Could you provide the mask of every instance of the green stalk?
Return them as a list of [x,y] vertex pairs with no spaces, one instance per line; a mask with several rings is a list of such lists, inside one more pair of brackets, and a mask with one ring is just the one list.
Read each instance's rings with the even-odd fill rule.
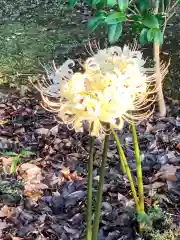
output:
[[94,148],[94,137],[90,137],[90,151],[88,165],[88,197],[87,206],[88,204],[87,213],[87,221],[86,238],[87,240],[91,240],[92,230],[91,231],[92,223],[91,225],[92,217],[92,181],[93,165]]
[[139,202],[140,212],[142,214],[144,214],[144,191],[143,184],[142,173],[141,160],[139,147],[137,135],[135,125],[134,123],[130,124],[132,125],[132,132],[133,138],[134,150],[136,161],[136,168],[137,174],[138,188]]
[[120,158],[120,162],[122,169],[124,175],[126,173],[126,169],[125,165],[124,160],[121,153],[121,146],[120,141],[118,136],[112,127],[112,132],[117,145],[117,147],[119,154]]
[[140,212],[139,201],[136,191],[133,180],[131,173],[131,171],[128,165],[128,164],[125,154],[118,136],[117,135],[113,128],[111,129],[116,140],[117,145],[121,162],[123,162],[125,169],[125,173],[126,171],[129,180],[132,193],[136,206],[136,210],[138,214]]
[[103,190],[104,179],[105,173],[105,167],[107,158],[107,154],[109,141],[109,136],[110,135],[106,134],[104,142],[104,147],[103,151],[102,160],[100,171],[100,178],[98,188],[98,194],[96,203],[96,207],[94,223],[92,233],[92,240],[96,240],[98,239],[99,225],[100,216],[101,206]]

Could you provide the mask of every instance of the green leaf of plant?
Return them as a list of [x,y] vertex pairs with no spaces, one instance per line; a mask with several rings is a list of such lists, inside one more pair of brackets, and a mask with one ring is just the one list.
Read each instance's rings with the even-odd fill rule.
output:
[[112,44],[118,41],[118,40],[122,33],[122,23],[116,23],[118,24],[114,24],[107,26],[109,27],[108,32],[108,38],[110,43]]
[[113,7],[116,5],[117,1],[115,0],[107,0],[107,6],[112,8]]
[[132,32],[136,34],[137,35],[139,35],[142,29],[142,24],[141,24],[138,22],[132,22],[131,27],[132,25]]
[[119,8],[121,11],[125,11],[128,7],[129,3],[129,0],[118,0],[118,4]]
[[75,6],[78,1],[79,0],[69,0],[69,6],[72,8]]
[[10,170],[10,174],[13,174],[16,170],[17,166],[20,161],[20,158],[18,157],[14,157],[11,164]]
[[144,19],[143,18],[142,22],[146,27],[151,28],[157,28],[158,29],[159,28],[159,24],[158,20],[155,15],[148,15],[150,14],[146,15]]
[[23,156],[27,156],[34,155],[36,154],[30,151],[23,151],[18,155]]
[[160,31],[155,31],[154,36],[154,42],[159,44],[161,47],[163,43],[163,33],[159,30]]
[[92,5],[93,0],[88,0],[88,5]]
[[149,29],[147,33],[147,38],[148,42],[149,42],[153,41],[155,34],[155,30],[153,29]]
[[137,1],[138,5],[138,9],[139,8],[141,12],[145,12],[146,11],[147,13],[149,6],[148,2],[149,4],[149,0],[139,0]]
[[107,5],[105,0],[99,0],[96,4],[96,6],[95,6],[97,10],[103,9],[106,5]]
[[106,13],[104,10],[97,10],[95,16],[95,17],[99,17],[102,16],[100,17],[105,18],[107,14]]
[[92,5],[96,5],[101,2],[99,1],[101,0],[92,0]]
[[100,16],[93,17],[88,23],[88,28],[92,30],[93,31],[98,25],[104,21],[105,17],[105,16],[100,15]]
[[106,17],[105,22],[108,24],[117,24],[118,23],[126,20],[126,17],[124,13],[120,12],[113,12],[115,13],[111,13]]
[[141,45],[143,45],[147,43],[148,42],[147,35],[148,29],[147,28],[143,28],[141,31],[139,38],[139,41]]
[[130,14],[132,15],[128,15],[128,18],[132,19],[130,20],[138,21],[142,21],[143,20],[143,16],[142,15],[134,14]]

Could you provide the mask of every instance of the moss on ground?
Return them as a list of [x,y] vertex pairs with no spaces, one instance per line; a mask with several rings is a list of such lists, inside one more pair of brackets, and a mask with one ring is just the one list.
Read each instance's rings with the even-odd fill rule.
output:
[[[53,60],[52,59],[66,56],[70,50],[74,46],[83,41],[87,38],[87,33],[84,29],[86,24],[80,24],[81,20],[75,10],[68,9],[68,7],[60,1],[41,0],[33,1],[29,1],[25,0],[21,1],[17,0],[12,0],[4,2],[0,11],[1,20],[0,29],[0,47],[1,51],[0,60],[0,76],[1,82],[15,82],[18,78],[19,74],[33,74],[41,72],[43,70],[40,63],[46,63]],[[26,80],[26,77],[22,78]]]

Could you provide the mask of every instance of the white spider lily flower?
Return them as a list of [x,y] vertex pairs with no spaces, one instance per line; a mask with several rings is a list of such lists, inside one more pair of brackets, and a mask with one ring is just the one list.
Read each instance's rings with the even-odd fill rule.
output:
[[[116,47],[112,47],[98,51],[91,57],[86,60],[84,64],[84,73],[74,73],[70,67],[70,65],[74,66],[74,62],[69,60],[62,65],[54,74],[50,83],[45,82],[41,85],[40,89],[44,102],[49,109],[50,110],[56,112],[61,120],[68,125],[70,125],[77,131],[83,131],[83,122],[88,121],[90,128],[90,134],[98,137],[106,131],[106,125],[110,123],[110,126],[118,129],[122,129],[124,121],[140,121],[151,115],[153,110],[153,104],[156,99],[156,95],[157,88],[155,79],[154,68],[145,68],[145,60],[144,60],[141,52],[134,49],[131,50],[128,46],[124,46],[124,48]],[[167,68],[163,64],[161,68],[163,78],[167,72]],[[54,102],[48,97],[55,97],[58,99]]]

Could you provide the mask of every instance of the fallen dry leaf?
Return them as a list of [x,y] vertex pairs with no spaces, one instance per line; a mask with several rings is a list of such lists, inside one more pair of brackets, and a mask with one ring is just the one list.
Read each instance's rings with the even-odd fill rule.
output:
[[9,224],[5,222],[1,222],[0,220],[0,230],[2,230],[8,227],[9,225]]
[[16,237],[11,236],[12,240],[24,240],[24,238]]
[[39,135],[49,135],[50,132],[49,129],[43,128],[38,128],[40,129],[36,129],[35,132]]
[[12,211],[10,211],[10,207],[9,207],[6,205],[5,205],[1,208],[0,213],[0,218],[7,217],[9,217],[9,213]]
[[70,174],[70,170],[67,166],[67,168],[64,167],[61,171],[62,176],[67,180],[70,180],[69,175]]
[[180,167],[179,166],[175,166],[170,164],[165,164],[160,170],[160,171],[153,176],[150,180],[150,182],[154,182],[158,179],[160,179],[172,181],[177,181],[176,175],[175,174],[177,169],[180,169]]
[[8,120],[0,120],[0,124],[1,126],[8,123]]
[[176,146],[176,149],[179,150],[180,150],[180,144],[179,142]]
[[24,190],[24,196],[28,197],[33,200],[36,201],[37,201],[42,198],[43,194],[43,191],[39,190],[32,190],[30,191]]
[[7,174],[11,173],[10,172],[10,168],[12,163],[12,157],[1,157],[0,160],[2,163],[3,167],[3,171]]
[[26,191],[41,190],[48,189],[48,186],[42,183],[33,183],[35,184],[27,182],[24,187]]
[[153,197],[156,193],[158,191],[156,190],[165,186],[165,183],[163,182],[157,181],[151,184],[145,185],[144,184],[144,188],[147,192],[148,190],[148,196]]
[[24,238],[16,237],[15,237],[10,234],[8,235],[10,236],[12,240],[24,240]]
[[166,185],[164,184],[166,183],[162,182],[156,181],[158,182],[154,182],[152,185],[153,190],[154,189],[158,189]]
[[51,134],[51,135],[56,136],[58,133],[59,128],[59,124],[57,124],[57,125],[53,127],[49,130]]
[[26,181],[29,181],[36,180],[40,182],[42,180],[41,169],[35,165],[30,163],[23,163],[25,164],[21,164],[18,169],[19,176]]
[[61,171],[62,176],[66,179],[64,180],[82,180],[83,178],[79,176],[78,175],[76,171],[74,171],[71,173],[69,168],[67,167],[68,168],[63,168]]
[[168,164],[164,165],[160,170],[160,171],[162,174],[160,178],[166,180],[173,181],[177,181],[177,179],[175,175],[176,174],[176,170],[179,169],[180,169],[180,167]]
[[36,201],[42,197],[43,193],[42,189],[46,189],[49,187],[41,182],[42,178],[43,179],[41,171],[41,169],[35,165],[30,163],[25,163],[21,165],[20,165],[18,169],[19,177],[25,181],[24,186],[24,196],[28,197],[35,201]]

